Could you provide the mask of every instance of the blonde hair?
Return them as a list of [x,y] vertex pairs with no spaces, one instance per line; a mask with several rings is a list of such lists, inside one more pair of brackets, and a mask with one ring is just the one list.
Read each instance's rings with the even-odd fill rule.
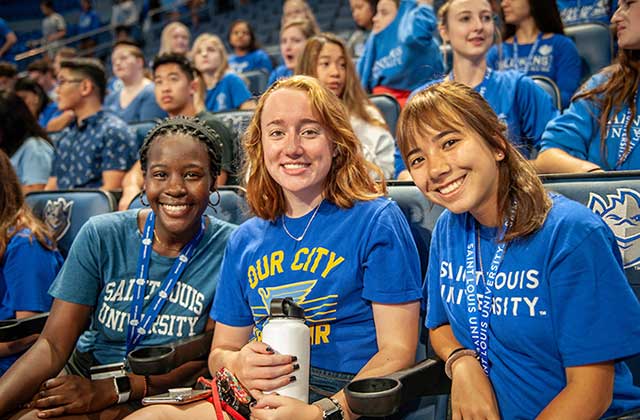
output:
[[[320,29],[312,9],[309,5],[305,0],[285,0],[283,3],[283,12],[281,20],[281,33],[289,21],[287,21],[284,13],[284,9],[287,4],[296,3],[302,6],[304,10],[304,18],[302,19],[309,21],[309,22],[313,29],[314,34],[319,33]],[[295,18],[292,20],[302,20],[299,18]]]
[[221,59],[220,65],[216,70],[214,76],[218,82],[229,69],[227,53],[222,40],[216,35],[208,33],[204,33],[196,37],[189,55],[195,66],[195,57],[203,43],[211,42],[216,50],[220,53]]
[[306,44],[297,64],[295,74],[309,75],[317,78],[317,71],[318,59],[324,46],[328,44],[333,44],[339,47],[345,60],[346,72],[344,89],[342,93],[341,98],[347,109],[351,113],[370,124],[382,127],[387,128],[385,123],[375,118],[367,111],[367,107],[375,107],[366,94],[361,84],[352,59],[343,41],[336,36],[330,33],[323,33],[309,39]]
[[323,185],[323,194],[325,199],[341,208],[351,208],[356,201],[368,201],[382,196],[386,190],[384,182],[377,184],[369,173],[375,173],[380,179],[384,178],[380,168],[366,161],[361,150],[361,144],[352,130],[347,111],[339,99],[315,79],[307,76],[294,76],[287,79],[282,79],[273,84],[261,97],[244,138],[244,143],[246,158],[244,170],[248,176],[247,187],[247,198],[251,211],[262,219],[273,220],[285,213],[286,201],[282,187],[268,173],[264,160],[264,151],[262,143],[262,114],[266,102],[273,92],[284,89],[300,90],[306,93],[315,116],[327,132],[327,136],[333,144],[334,152],[331,167]]
[[191,34],[187,26],[180,22],[172,22],[165,26],[162,31],[161,36],[161,42],[160,49],[157,55],[174,52],[171,48],[171,37],[174,30],[178,28],[184,29],[187,33],[190,40]]
[[[417,147],[419,141],[423,141],[425,130],[433,130],[440,132],[451,129],[459,130],[463,128],[473,131],[493,150],[504,153],[504,159],[498,162],[498,193],[497,202],[498,220],[503,220],[515,209],[515,217],[504,238],[505,242],[531,234],[541,227],[551,206],[551,202],[533,167],[506,138],[506,127],[498,118],[490,106],[478,92],[458,82],[446,81],[430,86],[416,95],[405,105],[398,123],[397,138],[400,151],[407,168],[411,169],[407,159],[409,151]],[[511,206],[515,201],[516,207]]]

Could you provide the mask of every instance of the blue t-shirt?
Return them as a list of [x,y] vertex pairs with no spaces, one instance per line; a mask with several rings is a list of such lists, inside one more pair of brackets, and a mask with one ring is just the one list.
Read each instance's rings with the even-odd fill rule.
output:
[[245,102],[250,99],[252,96],[245,82],[237,75],[233,73],[226,73],[212,89],[207,90],[205,101],[205,106],[208,111],[214,112],[237,109]]
[[[0,47],[5,44],[8,35],[14,31],[9,27],[7,23],[4,19],[0,18]],[[13,50],[15,46],[15,44],[7,51],[6,51],[4,55],[0,56],[0,60],[5,61],[13,62],[14,58]]]
[[165,118],[168,114],[158,106],[156,100],[154,90],[154,84],[152,83],[146,85],[130,103],[126,108],[122,108],[120,101],[121,90],[108,94],[104,102],[104,109],[109,110],[128,123],[144,121]]
[[[575,157],[592,162],[607,170],[631,170],[640,169],[640,151],[636,146],[621,165],[617,165],[619,150],[627,122],[628,105],[624,106],[617,114],[611,115],[607,126],[606,143],[606,158],[602,156],[600,148],[601,140],[601,133],[599,121],[601,113],[599,105],[592,100],[581,99],[572,102],[569,108],[561,115],[549,123],[543,135],[541,145],[541,151],[551,148],[559,148]],[[608,77],[607,72],[601,72],[592,77],[585,85],[585,89],[591,89],[605,82]],[[636,115],[631,127],[630,135],[631,139],[640,140],[640,115]],[[636,91],[636,104],[640,99],[640,94]]]
[[78,28],[78,34],[83,34],[94,30],[100,28],[101,24],[98,14],[93,10],[89,10],[88,12],[82,12],[79,16],[77,28]]
[[74,122],[60,133],[60,137],[56,144],[52,172],[52,176],[57,177],[57,184],[59,189],[82,188],[96,188],[102,186],[102,173],[107,170],[118,170],[125,171],[129,169],[137,159],[138,147],[135,137],[125,122],[113,114],[101,110],[82,121],[80,125]]
[[241,56],[235,54],[231,54],[228,59],[229,65],[235,73],[241,73],[253,70],[263,70],[269,73],[272,71],[273,67],[270,59],[267,53],[263,49],[258,49]]
[[293,76],[293,72],[290,68],[289,70],[284,64],[279,66],[271,72],[268,82],[269,85],[273,84],[277,80]]
[[382,86],[400,90],[413,90],[428,81],[442,74],[444,70],[440,50],[433,36],[437,24],[437,20],[432,6],[417,3],[416,0],[401,0],[396,17],[386,28],[376,34],[372,33],[367,41],[363,54],[358,62],[357,68],[364,88],[370,93],[375,86]]
[[12,165],[15,170],[19,180],[22,185],[46,184],[51,175],[54,152],[53,146],[48,142],[41,138],[28,137],[10,158]]
[[378,350],[371,302],[394,304],[420,300],[420,264],[416,248],[405,218],[396,203],[381,197],[373,201],[356,202],[351,209],[342,209],[324,200],[313,220],[313,211],[297,219],[285,218],[286,228],[295,236],[301,235],[310,224],[303,238],[299,243],[284,233],[282,217],[273,222],[254,218],[246,222],[233,234],[226,251],[219,283],[210,317],[226,325],[239,327],[256,326],[255,335],[260,335],[272,298],[290,296],[305,309],[306,322],[311,328],[311,363],[312,367],[353,374],[357,373]]
[[[488,332],[488,357],[491,365],[490,376],[502,419],[534,419],[566,385],[565,368],[625,358],[640,352],[640,305],[626,279],[618,246],[611,231],[602,219],[580,204],[554,193],[552,207],[541,229],[527,237],[509,243],[495,281],[492,310]],[[472,217],[469,213],[455,214],[445,210],[436,223],[430,249],[426,291],[428,296],[426,327],[433,328],[449,323],[456,338],[464,347],[475,349],[469,326],[478,322],[478,316],[469,317],[464,279],[467,236],[475,237],[474,225],[466,222]],[[606,415],[610,415],[640,406],[640,389],[633,386],[630,371],[626,365],[620,362],[616,364],[613,401]],[[477,269],[484,265],[487,274],[497,247],[495,242],[497,228],[480,227],[480,253],[483,263],[476,262]],[[485,291],[478,272],[476,282],[480,295]]]
[[522,72],[529,76],[538,75],[549,77],[557,84],[561,94],[561,101],[563,109],[568,105],[582,78],[582,63],[576,47],[573,41],[564,35],[553,34],[548,38],[543,37],[539,40],[536,50],[531,54],[535,42],[531,44],[518,44],[517,64],[516,64],[513,41],[501,43],[502,53],[501,57],[497,45],[492,46],[487,55],[487,64],[494,69],[514,69]]
[[[94,307],[90,329],[84,333],[77,348],[83,352],[92,351],[97,363],[104,364],[122,361],[126,351],[126,336],[134,283],[137,277],[139,248],[141,244],[141,235],[137,222],[138,209],[92,217],[81,229],[74,241],[64,265],[50,289],[50,294],[55,298],[74,303]],[[150,334],[142,339],[141,345],[157,345],[196,335],[202,332],[207,322],[207,316],[215,290],[224,248],[235,226],[209,216],[209,222],[203,238],[154,323]],[[151,255],[143,314],[147,313],[148,307],[158,293],[176,258],[162,256],[153,251]]]
[[[14,319],[17,311],[46,312],[50,309],[52,300],[47,291],[63,263],[63,258],[57,250],[51,251],[42,246],[35,237],[31,238],[31,231],[27,228],[15,233],[8,243],[5,252],[0,261],[0,320]],[[0,375],[2,375],[21,354],[16,354],[11,356],[0,358]]]
[[618,0],[556,0],[562,21],[565,26],[583,23],[589,23],[594,22],[609,25],[612,16],[618,6]]

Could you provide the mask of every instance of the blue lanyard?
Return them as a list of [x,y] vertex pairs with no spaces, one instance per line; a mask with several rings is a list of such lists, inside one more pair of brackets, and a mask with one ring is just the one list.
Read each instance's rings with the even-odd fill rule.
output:
[[[487,67],[485,71],[485,73],[483,79],[479,85],[473,88],[477,90],[480,95],[484,98],[486,93],[488,80],[490,79],[492,73],[492,69]],[[451,81],[455,81],[455,77],[453,71],[453,69],[448,75],[448,79]]]
[[173,265],[162,284],[160,290],[154,299],[147,312],[143,315],[142,310],[149,271],[149,266],[152,248],[155,220],[155,216],[152,210],[148,216],[143,231],[143,236],[138,259],[138,276],[135,283],[127,333],[127,355],[136,347],[144,335],[149,333],[153,323],[162,309],[175,285],[182,274],[204,235],[205,227],[205,219],[203,215],[199,231],[182,249],[179,256],[175,260]]
[[[631,140],[629,140],[627,129],[631,130],[633,124],[631,112],[631,107],[629,106],[622,124],[623,126],[621,139],[618,152],[618,159],[616,165],[616,169],[619,169],[631,154],[640,139],[639,136],[631,136]],[[625,149],[629,142],[629,150],[625,155]],[[637,97],[636,102],[637,104]]]
[[[489,338],[488,333],[490,316],[492,309],[492,299],[494,283],[505,253],[506,246],[501,237],[490,267],[489,273],[485,277],[485,272],[481,273],[484,285],[484,290],[481,297],[477,277],[476,262],[478,257],[480,244],[478,226],[476,221],[471,215],[467,213],[467,244],[465,262],[465,293],[467,305],[467,315],[472,339],[482,368],[488,377],[490,369],[488,356]],[[511,219],[504,222],[503,235],[511,224]]]
[[[531,64],[533,60],[533,57],[543,35],[541,31],[537,37],[530,51],[526,60],[524,69],[522,71],[523,74],[527,74],[529,70]],[[514,67],[515,71],[520,71],[519,61],[518,46],[517,36],[514,34],[513,45]]]

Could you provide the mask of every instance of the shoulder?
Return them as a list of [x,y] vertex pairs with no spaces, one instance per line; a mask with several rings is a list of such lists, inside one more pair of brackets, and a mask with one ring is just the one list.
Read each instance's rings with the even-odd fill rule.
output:
[[104,128],[111,133],[116,132],[124,134],[128,136],[131,134],[129,127],[123,119],[112,113],[107,111],[103,111],[97,122],[100,126]]
[[235,73],[230,71],[229,70],[223,77],[221,81],[229,84],[233,84],[244,83],[243,79]]
[[549,42],[554,44],[557,46],[562,47],[566,47],[575,49],[575,44],[573,40],[569,37],[565,35],[561,34],[552,34],[548,40],[549,40]]
[[44,153],[49,154],[53,153],[53,146],[48,142],[43,139],[36,137],[28,137],[25,141],[21,147],[25,152],[36,153]]
[[610,230],[606,225],[602,218],[593,213],[589,208],[577,202],[556,193],[549,193],[552,200],[552,206],[542,227],[536,234],[540,233],[544,237],[552,233],[556,240],[553,242],[560,242],[577,246],[587,238],[591,237],[594,231],[602,231],[605,235],[609,236]]
[[231,235],[231,234],[239,227],[235,225],[219,219],[215,217],[211,216],[207,216],[211,229],[212,235],[222,235],[227,240]]
[[275,224],[273,222],[257,217],[252,217],[240,225],[231,233],[229,241],[229,249],[233,251],[237,249],[239,252],[243,252],[248,248],[254,246],[258,246],[264,242],[267,237],[267,230]]

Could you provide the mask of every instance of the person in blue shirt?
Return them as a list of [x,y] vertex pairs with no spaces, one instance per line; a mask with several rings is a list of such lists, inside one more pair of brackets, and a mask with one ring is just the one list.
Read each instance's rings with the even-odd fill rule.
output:
[[640,119],[638,111],[640,78],[639,66],[640,34],[636,28],[640,27],[640,3],[627,0],[621,0],[612,20],[617,30],[619,52],[617,64],[607,67],[591,78],[574,98],[569,108],[561,115],[549,123],[542,138],[540,154],[536,160],[537,169],[544,173],[581,172],[590,172],[602,170],[640,170],[640,153],[636,146],[640,138]]
[[433,36],[436,26],[436,18],[433,8],[433,0],[380,0],[377,5],[377,11],[373,19],[373,29],[358,64],[358,70],[363,86],[367,92],[392,94],[402,106],[410,93],[419,86],[443,73],[443,65],[440,50]]
[[447,81],[431,86],[408,101],[398,124],[398,140],[402,155],[417,186],[431,203],[445,207],[433,230],[426,281],[427,312],[425,325],[429,328],[429,341],[438,356],[446,361],[445,371],[452,380],[451,401],[452,418],[513,419],[594,419],[617,414],[640,407],[640,388],[634,386],[630,370],[622,360],[640,352],[640,305],[625,276],[620,250],[612,231],[602,219],[581,204],[545,190],[534,169],[504,136],[504,127],[480,94],[463,84]]
[[[23,190],[7,154],[0,150],[0,195],[3,199],[0,203],[0,320],[27,318],[41,312],[48,312],[53,301],[47,292],[63,262],[61,254],[57,251],[55,239],[48,228],[32,213],[24,198]],[[30,336],[16,341],[0,343],[0,377],[4,374],[13,363],[35,340],[36,336]]]
[[205,100],[206,110],[213,112],[237,109],[255,109],[255,102],[244,80],[229,68],[225,47],[219,37],[208,33],[204,33],[197,37],[192,47],[191,54],[195,67],[203,76],[207,90]]
[[584,23],[600,23],[608,25],[613,14],[618,6],[618,0],[556,0],[563,24],[566,26]]
[[252,25],[246,20],[240,19],[233,22],[229,28],[227,39],[234,51],[228,58],[230,67],[237,73],[241,73],[254,70],[262,70],[268,74],[274,69],[268,55],[260,46],[257,40]]
[[487,58],[489,66],[495,69],[513,69],[531,76],[536,75],[545,76],[554,81],[560,90],[562,107],[568,106],[571,98],[578,87],[582,76],[582,63],[576,47],[572,40],[564,35],[563,25],[556,5],[554,0],[503,0],[502,3],[505,25],[502,37],[504,42],[493,47],[490,51]]
[[52,163],[54,155],[54,148],[44,129],[39,125],[36,118],[18,94],[13,92],[0,92],[0,150],[4,151],[10,158],[16,172],[24,193],[41,190],[44,188],[52,171]]
[[17,37],[14,31],[9,27],[7,23],[4,19],[0,18],[0,60],[3,61],[13,62],[13,55],[11,51],[13,46],[17,43]]
[[[548,122],[557,116],[558,112],[549,96],[529,78],[518,72],[511,70],[503,71],[490,69],[487,65],[486,56],[492,44],[496,30],[491,4],[488,0],[447,0],[439,10],[439,29],[443,41],[450,44],[453,52],[453,60],[452,71],[443,80],[454,80],[471,87],[481,94],[506,126],[508,131],[508,139],[526,156],[539,149],[542,135]],[[399,179],[407,179],[409,175],[401,159],[396,159],[396,167]],[[435,82],[430,82],[411,93],[413,96],[430,84]]]
[[130,41],[120,41],[113,47],[111,59],[114,75],[123,82],[123,87],[119,91],[108,94],[105,99],[104,108],[110,111],[128,123],[164,118],[167,114],[158,105],[155,98],[153,82],[145,76],[145,64],[144,55],[138,45]]
[[[101,24],[99,16],[93,9],[92,0],[80,0],[80,3],[82,11],[79,16],[77,27],[77,34],[80,35],[88,33],[100,28]],[[81,50],[87,50],[95,46],[97,41],[95,36],[89,36],[91,37],[86,37],[80,40],[80,44],[79,46]]]
[[319,33],[315,30],[311,21],[300,19],[292,19],[282,26],[280,33],[280,48],[283,64],[277,67],[271,72],[268,83],[270,85],[280,79],[292,76],[301,54],[304,49],[307,40]]

